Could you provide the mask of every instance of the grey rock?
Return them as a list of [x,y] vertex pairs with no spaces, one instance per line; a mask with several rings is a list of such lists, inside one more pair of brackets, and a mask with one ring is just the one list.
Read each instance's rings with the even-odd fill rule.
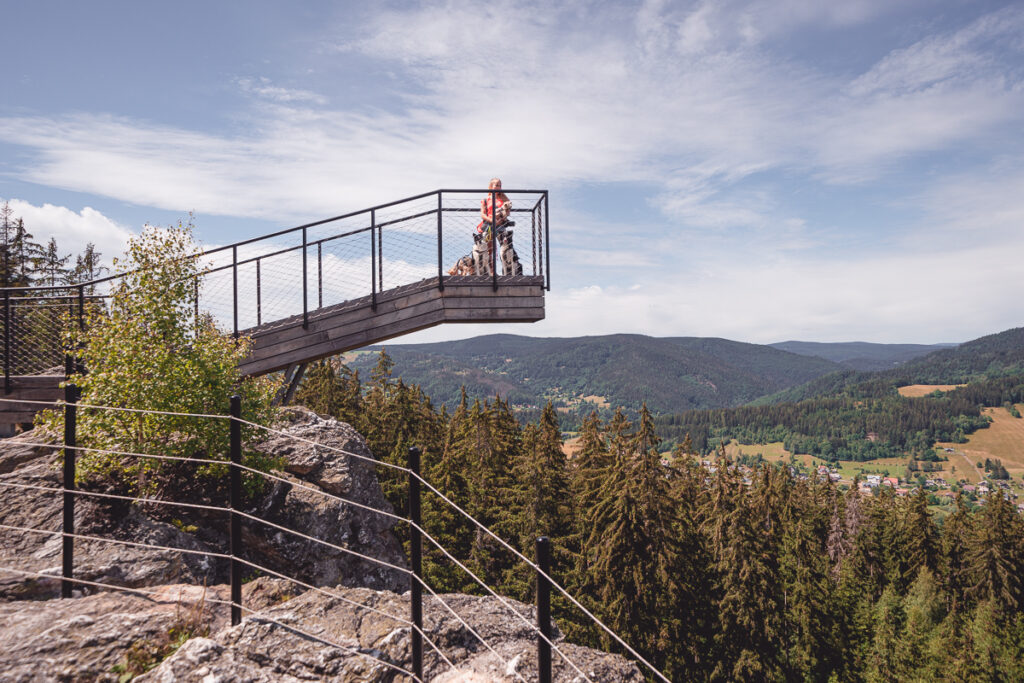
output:
[[[307,681],[311,680],[376,681],[407,680],[411,664],[408,596],[355,588],[337,588],[328,595],[312,591],[248,617],[238,627],[228,628],[208,638],[191,640],[151,672],[135,680],[141,683],[156,683],[242,680],[257,681]],[[489,681],[536,680],[536,636],[530,625],[536,616],[530,606],[508,600],[508,604],[524,618],[517,617],[496,599],[444,594],[442,598],[465,623],[434,599],[424,601],[425,636],[450,660],[448,664],[425,642],[425,670],[431,680],[464,681]],[[643,681],[637,667],[623,658],[565,643],[558,634],[554,645],[593,681]],[[553,663],[555,681],[586,680],[555,653]]]
[[197,634],[222,630],[229,622],[226,609],[215,609],[210,600],[228,597],[226,587],[206,589],[191,585],[169,585],[154,588],[151,596],[136,595],[119,592],[102,592],[88,597],[42,601],[17,601],[0,604],[0,681],[7,683],[24,683],[40,681],[118,681],[115,667],[126,662],[130,654],[167,647],[176,628],[186,627]]
[[[244,586],[243,602],[252,612],[237,627],[229,627],[228,586],[171,585],[148,588],[146,596],[111,590],[80,598],[0,603],[0,681],[14,683],[33,681],[115,681],[128,664],[156,666],[134,680],[140,683],[169,683],[173,681],[382,681],[409,680],[400,670],[411,670],[408,596],[361,588],[318,589],[293,596],[286,582],[261,578]],[[514,601],[507,602],[522,618],[494,599],[447,594],[440,597],[462,621],[432,597],[424,603],[425,669],[431,680],[451,682],[536,680],[536,638],[528,623],[536,617],[531,607]],[[636,666],[622,658],[565,643],[558,633],[554,643],[592,682],[642,681]],[[555,681],[585,680],[555,653],[553,669]],[[443,652],[448,662],[435,653],[433,645]],[[181,645],[178,635],[192,636]]]
[[[278,429],[283,432],[253,446],[258,451],[287,458],[286,472],[263,499],[254,513],[267,521],[301,531],[306,535],[401,568],[408,567],[403,551],[392,531],[396,522],[393,509],[382,494],[372,456],[362,437],[349,425],[300,407],[289,407],[281,409]],[[402,591],[408,589],[408,579],[404,574],[329,546],[282,533],[271,527],[253,523],[247,525],[246,547],[253,560],[276,571],[295,573],[312,585],[343,585]]]
[[[286,468],[247,512],[274,525],[302,532],[306,539],[254,520],[243,520],[243,558],[251,563],[248,574],[258,574],[257,566],[317,586],[341,584],[404,591],[409,583],[404,573],[358,557],[364,555],[403,569],[407,565],[400,545],[391,532],[395,519],[344,502],[392,513],[376,479],[373,463],[339,452],[343,450],[372,459],[363,439],[348,425],[295,407],[281,410],[280,433],[249,448],[287,458]],[[44,438],[36,429],[0,442],[0,567],[15,571],[0,571],[0,600],[55,597],[59,592],[59,580],[38,575],[60,575],[61,562],[62,494],[31,487],[60,488],[62,479],[57,447],[33,447],[26,444]],[[225,554],[230,546],[224,512],[174,509],[173,515],[155,505],[128,505],[80,495],[75,501],[76,534],[188,550]],[[205,585],[228,581],[228,561],[210,556],[80,539],[75,541],[74,578],[97,583],[136,587],[178,583]],[[81,584],[76,590],[88,594],[98,587]],[[33,533],[7,529],[3,525],[37,530]],[[191,523],[200,529],[198,533],[183,532]],[[291,439],[292,435],[315,441],[318,445]]]
[[[0,600],[54,597],[59,594],[60,580],[39,575],[61,575],[63,494],[29,487],[60,488],[62,480],[57,449],[25,446],[41,436],[33,430],[0,442],[0,465],[16,458],[19,465],[0,475],[0,525],[35,530],[29,533],[0,526]],[[175,583],[212,584],[216,577],[216,565],[209,557],[107,542],[75,539],[74,578],[97,583],[134,587]],[[75,504],[75,532],[79,535],[199,551],[209,549],[192,535],[180,530],[171,524],[150,519],[137,508],[129,508],[112,520],[110,507],[95,498],[80,496]],[[76,587],[79,592],[91,592],[97,588],[83,584]]]

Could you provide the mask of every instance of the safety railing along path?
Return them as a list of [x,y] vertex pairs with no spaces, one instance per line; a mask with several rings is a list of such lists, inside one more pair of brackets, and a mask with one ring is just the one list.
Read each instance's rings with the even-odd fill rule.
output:
[[[445,496],[420,475],[420,450],[411,447],[406,468],[241,419],[241,398],[232,395],[229,415],[199,415],[81,404],[76,386],[67,384],[63,403],[37,402],[42,407],[64,409],[64,444],[20,442],[24,445],[63,450],[63,480],[60,488],[0,480],[0,486],[38,490],[41,494],[62,495],[62,531],[55,531],[0,524],[0,529],[27,534],[43,534],[62,538],[61,597],[71,598],[74,585],[147,594],[152,591],[75,578],[75,540],[137,546],[165,551],[203,555],[229,561],[230,600],[206,600],[230,608],[232,625],[239,624],[246,609],[242,599],[243,568],[247,567],[350,604],[354,608],[375,611],[410,629],[410,670],[368,652],[329,640],[292,623],[282,624],[261,611],[258,618],[307,638],[374,661],[418,681],[429,680],[424,667],[424,643],[451,670],[456,666],[424,629],[423,610],[424,591],[522,682],[525,678],[424,580],[422,546],[424,539],[515,618],[536,632],[538,681],[551,683],[553,652],[581,680],[596,683],[553,639],[550,596],[552,588],[641,664],[654,678],[668,683],[668,679],[551,577],[550,542],[544,536],[536,540],[536,562],[530,559]],[[342,504],[350,505],[409,525],[410,567],[401,567],[247,513],[242,507],[242,472],[293,485]],[[408,618],[353,601],[328,588],[317,586],[243,558],[242,524],[260,524],[409,576],[410,598]],[[372,507],[319,489],[246,466],[242,461],[242,429],[244,425],[406,474],[408,478],[407,517]],[[75,482],[78,453],[82,452],[228,466],[229,500],[227,507],[153,498],[142,498],[76,489]],[[228,421],[229,445],[228,459],[197,458],[103,450],[77,444],[77,417],[79,409],[104,410],[184,416]],[[225,513],[230,519],[229,548],[224,552],[178,548],[75,533],[75,500],[79,496],[137,504],[173,506]],[[532,620],[487,584],[424,529],[421,517],[421,499],[424,489],[536,573],[536,620]],[[22,576],[52,579],[54,574],[0,566],[0,571]]]

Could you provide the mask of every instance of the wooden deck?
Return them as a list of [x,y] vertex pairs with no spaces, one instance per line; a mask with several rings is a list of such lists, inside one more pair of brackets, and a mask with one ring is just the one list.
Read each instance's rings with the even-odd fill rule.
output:
[[[521,276],[499,277],[496,292],[491,278],[484,276],[445,277],[443,289],[439,288],[437,277],[378,293],[374,304],[373,297],[364,297],[308,312],[308,325],[304,328],[302,314],[241,331],[253,341],[250,355],[239,367],[244,375],[261,375],[366,346],[443,323],[535,322],[544,319],[544,279],[539,276]],[[10,402],[30,400],[53,401],[63,398],[62,375],[11,376],[12,393],[0,395],[9,401],[0,402],[0,434],[14,424],[31,422],[40,405]]]
[[20,423],[29,423],[33,421],[34,415],[46,407],[33,403],[24,403],[11,401],[56,401],[64,398],[64,390],[58,386],[64,379],[64,375],[28,375],[28,376],[11,376],[11,393],[7,394],[0,390],[0,398],[7,399],[0,403],[0,434],[5,433],[4,426],[9,426]]
[[370,296],[310,312],[308,326],[303,329],[303,317],[299,315],[241,332],[252,339],[253,347],[249,358],[239,366],[244,375],[258,375],[285,369],[295,363],[304,363],[362,347],[443,323],[534,322],[545,318],[543,277],[499,277],[497,292],[488,276],[446,277],[443,290],[438,288],[437,277],[377,294],[375,310]]

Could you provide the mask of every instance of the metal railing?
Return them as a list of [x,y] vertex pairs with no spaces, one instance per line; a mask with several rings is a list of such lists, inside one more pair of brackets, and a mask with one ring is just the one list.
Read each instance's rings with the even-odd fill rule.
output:
[[[241,401],[236,395],[230,398],[230,415],[191,415],[195,418],[228,421],[229,452],[220,458],[182,457],[100,450],[77,444],[77,414],[80,409],[182,415],[178,413],[81,404],[76,386],[68,384],[63,402],[36,402],[64,411],[63,480],[60,487],[19,483],[0,478],[0,486],[36,490],[42,495],[61,495],[63,515],[60,531],[0,523],[0,532],[47,535],[62,538],[62,562],[59,576],[52,570],[38,572],[0,566],[0,571],[30,577],[60,580],[62,597],[72,597],[74,585],[147,594],[147,590],[86,580],[75,576],[75,540],[133,545],[163,551],[199,554],[229,562],[230,600],[206,600],[230,608],[232,624],[239,624],[246,609],[241,591],[243,566],[351,604],[354,608],[376,611],[410,629],[409,668],[380,658],[371,651],[353,648],[307,632],[293,623],[281,624],[263,612],[258,618],[357,656],[367,657],[417,681],[428,681],[430,673],[425,665],[424,642],[436,657],[435,666],[455,666],[424,627],[423,590],[523,683],[525,678],[425,581],[422,563],[422,543],[425,539],[514,618],[527,625],[536,636],[538,681],[548,683],[552,680],[552,653],[557,654],[563,667],[574,679],[593,683],[592,673],[588,674],[555,642],[551,619],[550,593],[552,588],[647,669],[650,676],[668,683],[668,679],[552,578],[550,564],[550,543],[546,537],[536,539],[536,563],[528,558],[449,499],[420,475],[420,450],[411,447],[406,468],[241,419]],[[410,568],[401,567],[275,523],[242,510],[242,472],[307,490],[337,503],[350,505],[409,525]],[[409,619],[352,601],[329,588],[320,587],[244,558],[242,524],[266,525],[278,532],[297,537],[407,575],[410,589]],[[242,464],[242,426],[252,427],[372,464],[403,472],[408,476],[407,518],[298,482]],[[198,465],[215,463],[229,467],[229,498],[227,506],[205,505],[165,499],[139,498],[75,488],[77,456],[89,452],[130,458],[151,458],[190,462]],[[217,512],[228,516],[229,546],[226,552],[180,548],[79,534],[75,530],[75,501],[78,496],[148,505],[166,505]],[[422,492],[432,495],[497,543],[536,573],[536,619],[530,618],[483,581],[424,528],[420,513]],[[61,444],[21,441],[22,445],[60,450]]]
[[[208,313],[221,331],[240,335],[299,315],[307,326],[312,313],[367,296],[374,309],[382,291],[431,280],[443,291],[450,267],[473,249],[473,236],[481,220],[481,198],[497,194],[490,190],[441,189],[204,251],[196,255],[204,274],[195,280],[195,314]],[[72,285],[1,288],[5,393],[11,393],[11,376],[45,373],[63,365],[66,350],[61,345],[61,328],[68,322],[83,325],[89,305],[102,305],[123,273]],[[544,190],[502,190],[511,200],[510,220],[514,246],[525,276],[539,278],[544,288],[550,290],[548,192]],[[496,231],[491,231],[487,279],[496,290],[499,282],[510,275],[500,274]]]

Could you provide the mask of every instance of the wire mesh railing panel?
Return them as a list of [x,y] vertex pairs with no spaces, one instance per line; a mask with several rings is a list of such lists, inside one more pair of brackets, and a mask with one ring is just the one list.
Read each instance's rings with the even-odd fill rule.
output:
[[437,196],[428,196],[377,212],[376,223],[381,226],[378,236],[378,254],[380,266],[378,289],[382,290],[416,282],[438,275],[437,243],[438,233]]
[[318,286],[315,307],[320,308],[331,306],[371,294],[374,265],[373,249],[375,241],[369,229],[364,229],[355,233],[316,242],[315,279]]
[[[511,272],[506,273],[500,257],[506,251],[500,241],[507,238],[525,275],[544,275],[538,258],[537,215],[546,197],[543,193],[508,191],[508,195],[511,208],[507,223],[499,226],[498,254],[494,258],[499,275],[515,274]],[[473,257],[474,237],[482,228],[481,202],[489,195],[485,191],[444,192],[442,214],[443,235],[442,239],[444,271],[447,275],[462,257]],[[485,259],[491,255],[487,249]],[[490,273],[489,266],[486,274]]]
[[3,350],[5,366],[12,375],[25,375],[45,373],[64,364],[64,346],[61,335],[66,322],[77,315],[78,304],[77,297],[58,296],[39,298],[12,298],[4,316],[3,331],[5,342]]

